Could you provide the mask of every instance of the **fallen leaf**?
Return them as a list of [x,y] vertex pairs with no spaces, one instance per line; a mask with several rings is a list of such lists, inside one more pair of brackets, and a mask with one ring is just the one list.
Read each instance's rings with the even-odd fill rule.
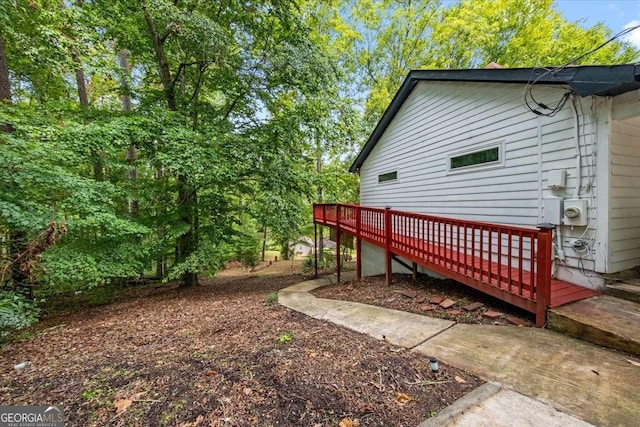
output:
[[206,373],[206,375],[211,376],[213,376],[217,374],[218,373],[214,370],[207,370]]
[[403,405],[407,403],[415,400],[415,399],[408,395],[404,393],[398,392],[396,395],[396,402],[401,405]]
[[629,359],[627,359],[627,363],[628,362],[633,365],[636,366],[640,367],[640,362]]
[[345,418],[344,419],[343,418],[339,424],[339,427],[359,427],[360,425],[359,419],[355,419]]
[[114,404],[116,408],[116,412],[118,415],[124,412],[130,407],[133,402],[131,399],[119,399],[114,402]]
[[250,388],[247,387],[243,389],[243,393],[248,396],[252,394],[253,394],[253,390]]
[[466,383],[466,381],[462,378],[459,376],[455,376],[455,380],[459,383]]

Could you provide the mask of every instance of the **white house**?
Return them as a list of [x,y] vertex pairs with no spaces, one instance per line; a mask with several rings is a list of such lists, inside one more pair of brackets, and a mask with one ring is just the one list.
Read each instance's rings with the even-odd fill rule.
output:
[[314,242],[309,237],[303,236],[298,238],[295,242],[290,243],[290,249],[295,256],[309,256],[313,251]]
[[[495,223],[530,226],[548,222],[557,226],[553,238],[554,276],[564,281],[595,289],[602,288],[606,274],[622,272],[640,265],[640,82],[640,66],[633,65],[562,67],[560,68],[428,70],[410,72],[350,170],[361,174],[360,206],[383,207],[390,206],[399,210]],[[384,273],[383,249],[363,241],[362,254],[362,275]]]

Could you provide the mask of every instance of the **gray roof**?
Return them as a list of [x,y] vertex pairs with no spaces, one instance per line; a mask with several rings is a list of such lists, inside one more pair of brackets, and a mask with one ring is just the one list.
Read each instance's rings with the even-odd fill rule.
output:
[[614,96],[640,88],[640,66],[633,64],[622,65],[565,67],[552,72],[553,67],[545,68],[503,68],[481,69],[429,70],[413,70],[407,76],[366,143],[349,170],[356,173],[360,168],[402,105],[418,82],[423,81],[452,81],[475,82],[510,83],[528,84],[535,81],[536,84],[567,85],[580,96]]

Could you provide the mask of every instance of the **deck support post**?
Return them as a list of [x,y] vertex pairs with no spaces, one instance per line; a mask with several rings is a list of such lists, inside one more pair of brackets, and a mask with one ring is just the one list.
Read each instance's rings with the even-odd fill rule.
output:
[[314,260],[315,278],[318,278],[318,250],[317,227],[317,223],[314,222]]
[[552,235],[556,225],[544,223],[537,226],[539,230],[537,241],[537,255],[536,260],[537,264],[536,273],[536,327],[542,328],[546,325],[547,317],[547,310],[550,304],[552,257]]
[[356,220],[356,276],[358,280],[361,279],[362,275],[361,250],[362,252],[361,243],[361,237],[360,239],[361,231],[361,215],[360,206],[355,206]]
[[418,268],[418,264],[415,262],[413,262],[412,265],[412,275],[413,281],[415,281],[417,280]]
[[341,275],[341,238],[340,215],[340,206],[339,203],[336,207],[336,266],[337,282],[340,283]]
[[387,286],[391,286],[392,282],[392,256],[391,252],[392,230],[392,224],[391,207],[387,206],[385,209],[385,260],[386,282]]

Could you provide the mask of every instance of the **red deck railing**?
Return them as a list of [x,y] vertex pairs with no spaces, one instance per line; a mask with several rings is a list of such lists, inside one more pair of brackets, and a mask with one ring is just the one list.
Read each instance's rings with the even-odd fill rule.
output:
[[552,230],[548,228],[531,228],[455,219],[393,210],[341,204],[315,204],[314,209],[314,221],[319,224],[330,226],[354,236],[359,239],[385,248],[387,279],[390,284],[391,258],[396,255],[519,307],[536,314],[536,326],[543,327],[546,320],[546,310],[550,303],[551,281]]

